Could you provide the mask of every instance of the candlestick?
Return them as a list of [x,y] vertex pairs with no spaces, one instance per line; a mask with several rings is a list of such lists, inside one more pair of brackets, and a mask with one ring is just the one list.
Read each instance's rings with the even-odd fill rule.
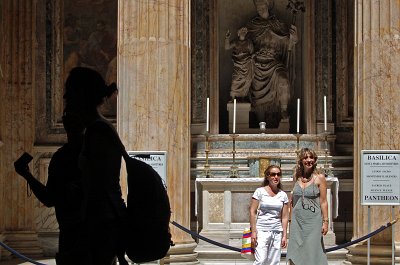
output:
[[209,115],[210,113],[209,110],[210,112],[209,107],[210,107],[209,104],[209,97],[207,97],[207,103],[206,118],[206,132],[209,132]]
[[233,120],[233,134],[235,134],[236,130],[236,97],[234,100],[234,105]]
[[300,141],[300,136],[301,136],[298,132],[296,135],[296,157],[299,158],[300,152],[300,144],[298,143],[300,143],[299,139]]
[[236,154],[236,140],[235,140],[238,135],[236,134],[232,134],[230,135],[232,138],[232,157],[233,159],[230,172],[230,178],[237,178],[238,176],[238,166],[236,164],[236,158],[235,160]]
[[210,147],[209,140],[209,136],[210,136],[208,132],[206,132],[205,135],[206,140],[205,143],[205,163],[203,171],[202,176],[206,176],[204,177],[209,178],[213,176],[210,169],[209,159]]
[[327,129],[327,107],[326,96],[324,96],[324,130],[326,133]]
[[297,101],[297,128],[296,132],[299,133],[299,128],[300,124],[299,126],[300,120],[300,98],[298,98]]

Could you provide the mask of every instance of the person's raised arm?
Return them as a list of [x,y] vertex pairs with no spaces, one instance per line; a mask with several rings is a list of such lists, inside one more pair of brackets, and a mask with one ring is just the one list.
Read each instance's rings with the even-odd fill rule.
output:
[[322,174],[318,174],[318,184],[320,192],[320,200],[322,219],[322,227],[321,231],[323,235],[326,235],[328,231],[329,218],[328,217],[328,211],[327,192],[327,184],[325,176]]
[[231,43],[230,38],[231,34],[229,30],[228,30],[225,35],[225,44],[224,46],[226,50],[228,50],[234,47],[234,45],[235,44]]
[[50,207],[54,206],[54,202],[51,200],[46,188],[46,186],[39,181],[32,175],[28,166],[27,165],[21,166],[15,164],[15,171],[27,181],[32,191],[39,201],[43,203],[45,206]]

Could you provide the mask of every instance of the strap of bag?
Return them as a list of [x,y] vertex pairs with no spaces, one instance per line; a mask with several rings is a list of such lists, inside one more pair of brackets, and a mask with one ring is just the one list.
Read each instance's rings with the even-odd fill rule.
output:
[[126,161],[127,158],[129,158],[129,154],[127,152],[125,147],[120,138],[118,133],[114,127],[115,126],[112,126],[106,121],[101,118],[100,118],[95,121],[98,121],[103,122],[107,124],[114,132],[114,137],[116,141],[120,148],[121,153],[125,161]]

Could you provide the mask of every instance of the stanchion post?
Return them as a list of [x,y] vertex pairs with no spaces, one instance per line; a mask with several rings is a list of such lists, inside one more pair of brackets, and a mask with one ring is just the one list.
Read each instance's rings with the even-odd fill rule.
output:
[[[395,237],[394,239],[395,235],[395,223],[393,223],[391,227],[392,231],[392,265],[396,264],[395,263]],[[393,220],[395,216],[394,206],[392,206],[392,215],[391,213],[392,217],[391,220]]]
[[[369,204],[368,207],[368,233],[371,233],[371,209]],[[370,238],[369,236],[367,243],[367,265],[370,265]]]

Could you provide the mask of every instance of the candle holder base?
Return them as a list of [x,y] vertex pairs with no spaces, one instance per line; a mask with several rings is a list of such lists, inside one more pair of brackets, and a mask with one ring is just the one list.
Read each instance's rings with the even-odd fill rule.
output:
[[230,135],[232,138],[232,160],[233,158],[232,165],[230,171],[230,178],[237,178],[238,176],[238,167],[236,165],[236,139],[238,135],[236,134],[232,134]]
[[213,176],[211,173],[209,162],[210,145],[209,141],[210,133],[207,131],[205,134],[206,141],[205,142],[205,163],[204,168],[202,174],[203,177],[209,178]]
[[203,169],[203,171],[201,175],[202,177],[209,178],[213,177],[213,174],[211,172],[210,167],[209,165],[205,165]]
[[230,178],[238,178],[239,176],[238,171],[238,167],[236,165],[232,165],[230,171]]
[[296,135],[295,133],[296,139],[296,154],[297,158],[299,158],[300,152],[300,137],[303,135],[298,133]]

